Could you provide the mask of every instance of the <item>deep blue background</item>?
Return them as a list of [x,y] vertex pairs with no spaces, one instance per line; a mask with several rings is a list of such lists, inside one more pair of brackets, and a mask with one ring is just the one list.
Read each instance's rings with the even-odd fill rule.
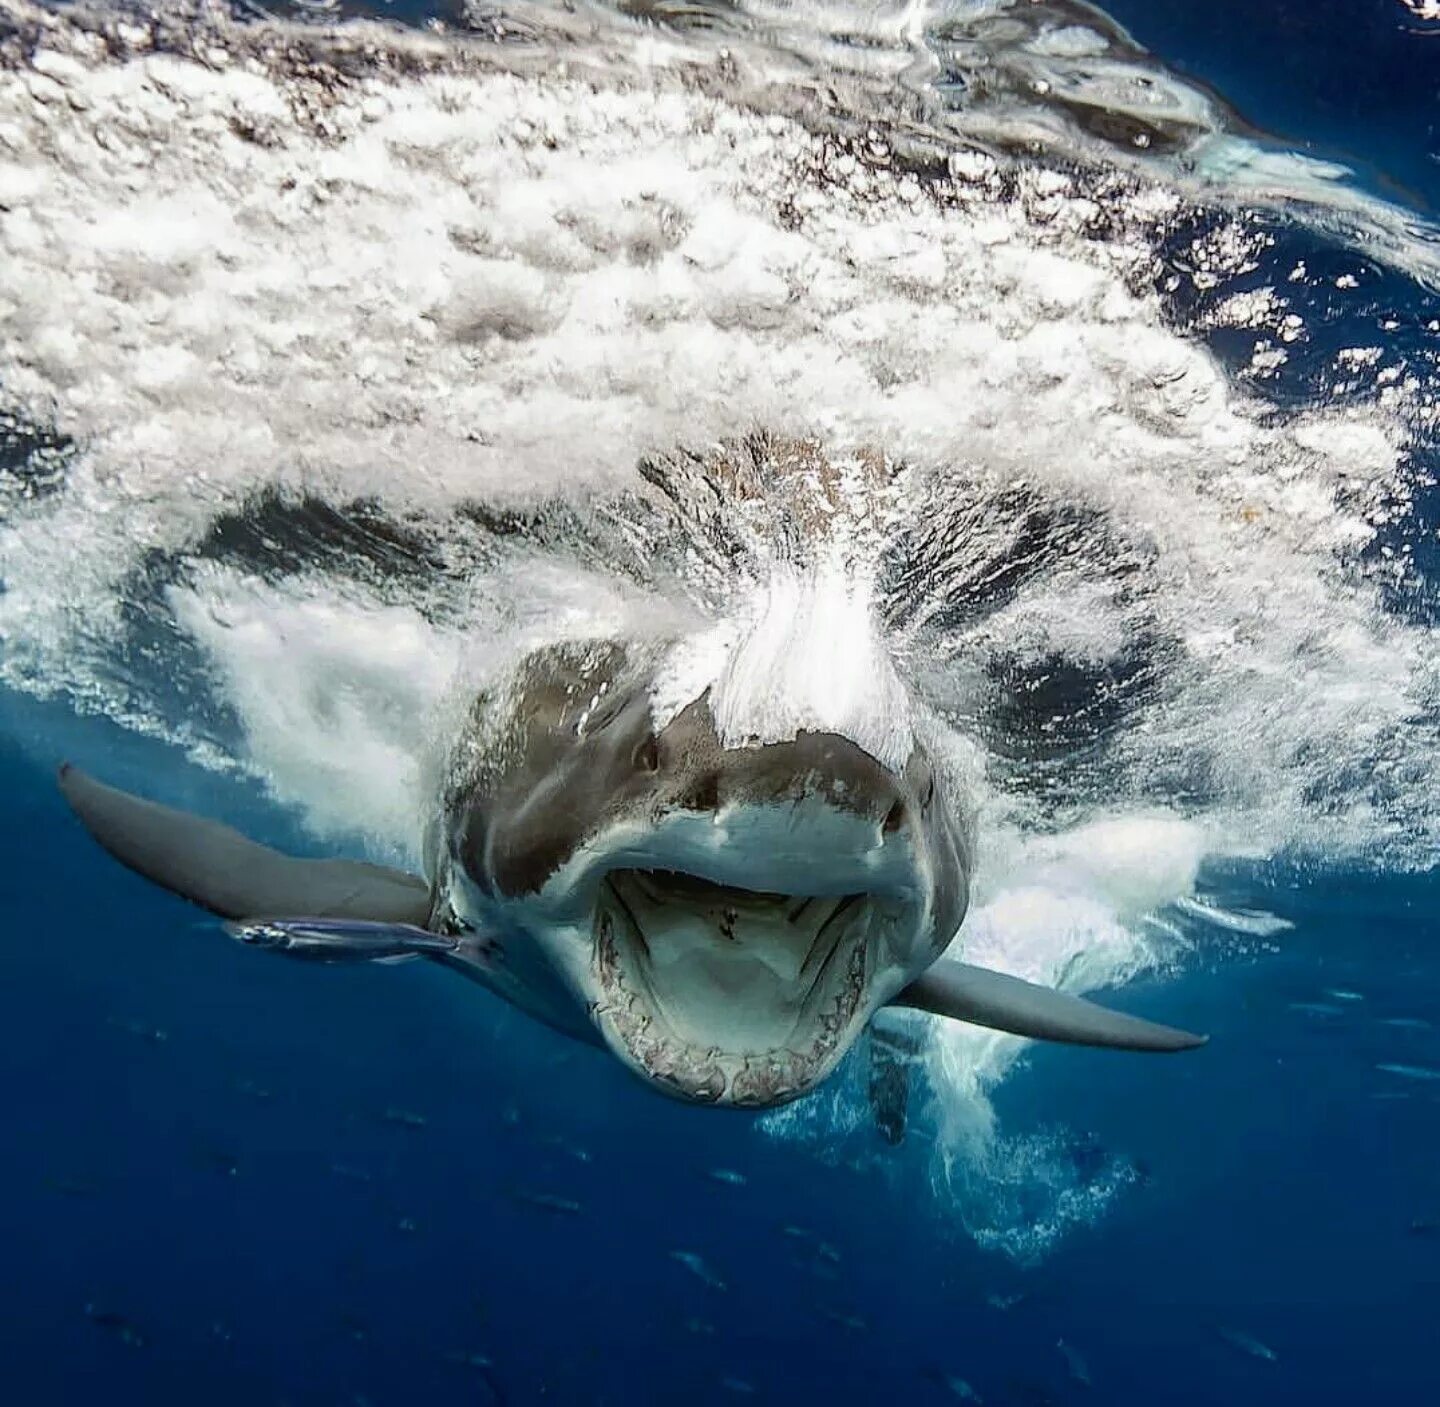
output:
[[1202,81],[1219,91],[1246,121],[1312,156],[1342,159],[1382,193],[1432,214],[1440,207],[1440,19],[1423,21],[1398,0],[1169,0],[1109,0],[1101,7],[1176,72]]
[[[998,1098],[1006,1132],[1066,1127],[1079,1188],[1093,1159],[1121,1155],[1142,1174],[1098,1225],[1078,1230],[1035,1270],[980,1250],[960,1231],[957,1206],[928,1192],[924,1127],[897,1153],[867,1133],[836,1162],[764,1136],[747,1116],[681,1108],[647,1093],[604,1058],[568,1044],[437,969],[314,970],[240,950],[188,906],[159,894],[98,854],[63,807],[47,771],[56,746],[109,758],[110,774],[132,785],[175,760],[152,747],[37,706],[11,705],[1,757],[9,934],[0,951],[0,1076],[13,1101],[0,1189],[0,1315],[12,1401],[148,1403],[732,1402],[727,1375],[753,1384],[756,1399],[950,1401],[945,1376],[965,1378],[988,1403],[1432,1401],[1440,1288],[1440,1083],[1379,1072],[1379,1062],[1440,1068],[1440,979],[1430,879],[1303,877],[1252,895],[1297,924],[1276,943],[1217,959],[1175,982],[1126,989],[1121,1005],[1214,1034],[1206,1052],[1172,1061],[1036,1047]],[[230,786],[196,773],[192,800],[254,826],[260,806]],[[727,1288],[712,1289],[670,1256],[699,1252]],[[1080,1352],[1093,1388],[1075,1379],[1058,1340]],[[1247,1354],[1224,1331],[1259,1339],[1277,1361]],[[536,1205],[535,1196],[574,1200],[578,1212]],[[743,1187],[712,1179],[716,1167],[742,1172]],[[451,1360],[483,1353],[486,1368]]]
[[[568,1044],[446,973],[424,967],[314,970],[239,950],[200,915],[109,863],[65,811],[50,776],[61,755],[299,848],[305,839],[251,792],[180,766],[174,754],[55,707],[1,698],[5,938],[0,944],[0,1078],[11,1099],[0,1176],[0,1389],[7,1403],[281,1404],[745,1402],[723,1379],[752,1383],[755,1401],[956,1402],[945,1378],[963,1377],[987,1403],[1264,1404],[1440,1401],[1440,1081],[1385,1073],[1382,1063],[1440,1071],[1440,965],[1434,877],[1265,871],[1211,877],[1295,923],[1271,944],[1220,945],[1180,979],[1127,987],[1115,1004],[1213,1034],[1208,1050],[1172,1061],[1035,1047],[997,1095],[1005,1133],[1052,1132],[1076,1192],[1118,1159],[1141,1172],[1110,1210],[1030,1270],[974,1245],[953,1199],[931,1193],[925,1120],[897,1152],[865,1130],[839,1141],[832,1154],[766,1137],[749,1117],[682,1108],[648,1094],[606,1059]],[[1423,38],[1397,0],[1311,5],[1117,3],[1111,11],[1174,65],[1216,84],[1255,122],[1434,201],[1437,38]],[[1319,277],[1354,268],[1362,287],[1296,354],[1272,393],[1279,402],[1333,396],[1326,347],[1381,339],[1380,320],[1402,313],[1384,339],[1428,371],[1424,297],[1357,255],[1317,249],[1286,229],[1261,283],[1304,256]],[[698,1252],[727,1287],[711,1288],[672,1257]],[[1214,350],[1238,366],[1250,355],[1239,334],[1218,333]],[[1058,1340],[1081,1354],[1090,1384],[1079,1381]],[[1264,1343],[1274,1362],[1246,1351],[1236,1334]],[[717,1167],[743,1173],[744,1186],[713,1179]]]

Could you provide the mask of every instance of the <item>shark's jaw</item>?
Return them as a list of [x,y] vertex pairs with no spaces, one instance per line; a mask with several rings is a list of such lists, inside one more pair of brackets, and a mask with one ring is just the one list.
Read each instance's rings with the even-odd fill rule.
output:
[[738,888],[675,870],[617,868],[606,873],[598,888],[593,917],[592,973],[600,991],[591,1016],[610,1050],[641,1077],[675,1098],[755,1109],[784,1103],[809,1091],[832,1070],[870,1014],[875,941],[895,918],[894,907],[868,894],[817,896],[776,894]]

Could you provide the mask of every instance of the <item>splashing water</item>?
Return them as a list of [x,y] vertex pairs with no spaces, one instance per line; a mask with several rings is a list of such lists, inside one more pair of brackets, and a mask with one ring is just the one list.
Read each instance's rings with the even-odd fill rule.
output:
[[[149,21],[121,9],[50,12],[0,3],[0,361],[3,681],[174,742],[200,762],[252,772],[320,834],[413,858],[440,754],[472,689],[543,638],[647,632],[677,637],[675,697],[708,679],[728,733],[760,738],[830,717],[881,757],[906,751],[906,727],[941,726],[982,817],[980,870],[961,945],[973,961],[1084,991],[1174,963],[1228,921],[1201,878],[1214,859],[1429,864],[1440,814],[1435,651],[1417,513],[1436,416],[1424,353],[1388,359],[1385,340],[1319,351],[1318,299],[1350,286],[1275,262],[1291,221],[1329,258],[1432,280],[1435,245],[1414,219],[1363,194],[1337,171],[1267,148],[1080,4],[910,6],[812,13],[798,6],[471,7],[469,30],[445,35],[301,18],[239,24],[214,7]],[[1053,1145],[997,1134],[985,1097],[1020,1045],[989,1032],[940,1025],[928,1032],[945,1174],[994,1194],[970,1224],[979,1238],[1028,1256],[1126,1185],[1123,1168],[1010,1211],[1014,1185],[1059,1187]],[[857,1122],[859,1091],[847,1081],[766,1123],[778,1135],[832,1142]],[[1282,396],[1299,363],[1333,395]]]

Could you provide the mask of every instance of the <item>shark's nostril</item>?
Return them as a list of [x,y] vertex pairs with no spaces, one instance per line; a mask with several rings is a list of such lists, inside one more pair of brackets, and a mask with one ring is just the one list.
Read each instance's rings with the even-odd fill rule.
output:
[[885,817],[882,828],[885,834],[893,834],[901,828],[907,818],[907,807],[903,799],[897,799]]

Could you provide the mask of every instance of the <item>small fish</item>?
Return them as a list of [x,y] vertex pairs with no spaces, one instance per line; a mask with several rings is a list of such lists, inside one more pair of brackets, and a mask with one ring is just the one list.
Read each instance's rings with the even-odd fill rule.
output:
[[1056,1345],[1066,1361],[1070,1376],[1076,1382],[1086,1387],[1094,1386],[1087,1364],[1076,1348],[1061,1337]]
[[417,1223],[412,1219],[408,1217],[402,1217],[397,1221],[396,1228],[399,1231],[406,1234],[415,1234],[417,1230]]
[[422,1114],[416,1112],[394,1107],[387,1107],[381,1116],[381,1122],[413,1129],[422,1129],[428,1126],[428,1119]]
[[960,1400],[981,1404],[983,1400],[967,1380],[957,1376],[947,1374],[942,1376],[942,1381],[952,1396]]
[[592,1160],[592,1155],[584,1148],[569,1142],[564,1136],[556,1134],[550,1134],[541,1139],[542,1144],[548,1147],[553,1148],[579,1162],[589,1164]]
[[721,1379],[721,1386],[731,1392],[741,1395],[753,1395],[755,1391],[754,1385],[745,1380],[728,1376]]
[[364,1342],[369,1336],[368,1325],[358,1316],[351,1313],[343,1313],[340,1318],[340,1323],[350,1337],[357,1342]]
[[331,1164],[330,1171],[334,1176],[348,1180],[364,1183],[373,1182],[373,1176],[365,1169],[352,1165],[337,1162]]
[[1426,1236],[1435,1234],[1440,1231],[1440,1220],[1422,1219],[1414,1219],[1408,1224],[1408,1234],[1415,1236]]
[[838,1279],[837,1267],[841,1258],[840,1253],[835,1247],[817,1238],[814,1233],[799,1227],[787,1226],[783,1228],[784,1234],[796,1243],[792,1264],[819,1278],[832,1282]]
[[515,1199],[528,1205],[551,1212],[569,1214],[579,1214],[582,1210],[581,1202],[554,1194],[516,1189],[512,1194]]
[[234,1337],[233,1331],[224,1324],[218,1321],[213,1321],[211,1327],[211,1335],[216,1341],[226,1343],[232,1342]]
[[1238,1350],[1248,1355],[1267,1362],[1278,1362],[1278,1355],[1266,1345],[1247,1333],[1223,1326],[1217,1326],[1217,1332],[1223,1340]]
[[1364,1000],[1363,994],[1352,990],[1340,988],[1326,989],[1326,995],[1343,1002],[1360,1002]]
[[748,1179],[741,1173],[723,1167],[709,1170],[708,1175],[713,1181],[735,1186],[745,1186]]
[[707,1286],[718,1291],[723,1291],[727,1288],[725,1284],[708,1265],[701,1256],[693,1252],[676,1250],[669,1253],[671,1258],[682,1264]]
[[714,1325],[702,1319],[693,1317],[686,1320],[684,1326],[688,1332],[702,1336],[714,1336],[716,1331]]
[[862,1332],[868,1329],[868,1323],[864,1318],[856,1314],[843,1312],[833,1309],[826,1309],[824,1313],[825,1318],[853,1332]]
[[444,1356],[444,1361],[456,1366],[472,1370],[477,1374],[485,1389],[485,1400],[493,1404],[504,1404],[505,1397],[493,1371],[493,1362],[487,1355],[471,1351],[457,1350],[448,1352]]
[[1413,1080],[1430,1081],[1440,1081],[1440,1070],[1432,1067],[1398,1063],[1380,1063],[1375,1067],[1380,1071]]
[[1421,1018],[1407,1017],[1382,1018],[1380,1024],[1396,1029],[1425,1030],[1431,1029],[1431,1023]]
[[1024,1292],[1005,1294],[997,1292],[989,1292],[985,1297],[986,1303],[991,1307],[1002,1312],[1007,1311],[1019,1304],[1025,1297]]
[[235,1087],[238,1092],[259,1100],[269,1100],[272,1096],[270,1090],[261,1086],[249,1079],[241,1079],[236,1082]]
[[239,1172],[239,1160],[237,1156],[225,1150],[211,1147],[197,1149],[197,1155],[214,1170],[228,1177],[237,1177]]
[[138,1348],[146,1346],[146,1339],[135,1324],[119,1313],[101,1308],[92,1302],[85,1305],[85,1313],[93,1324],[114,1334],[120,1341],[128,1346]]
[[111,1017],[111,1023],[127,1033],[153,1044],[161,1044],[168,1041],[168,1034],[163,1028],[153,1027],[136,1019],[120,1020]]
[[1344,1009],[1336,1005],[1322,1002],[1300,1001],[1288,1002],[1288,1009],[1314,1016],[1329,1017],[1335,1017],[1345,1015]]

